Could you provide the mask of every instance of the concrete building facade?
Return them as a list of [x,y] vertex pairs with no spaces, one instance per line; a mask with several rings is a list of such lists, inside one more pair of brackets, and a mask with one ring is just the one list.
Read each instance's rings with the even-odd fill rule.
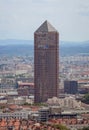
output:
[[59,34],[55,28],[47,21],[46,21],[35,31],[34,36],[34,75],[35,91],[35,101],[36,103],[43,102],[47,101],[48,98],[57,97],[58,95],[58,85],[59,69]]

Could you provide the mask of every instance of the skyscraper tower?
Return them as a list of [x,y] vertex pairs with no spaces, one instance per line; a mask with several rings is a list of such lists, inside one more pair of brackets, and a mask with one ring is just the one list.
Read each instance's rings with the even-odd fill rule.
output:
[[34,75],[35,91],[35,103],[43,102],[47,101],[48,98],[57,97],[58,95],[58,85],[59,69],[59,34],[55,28],[47,21],[46,21],[35,31],[34,36]]

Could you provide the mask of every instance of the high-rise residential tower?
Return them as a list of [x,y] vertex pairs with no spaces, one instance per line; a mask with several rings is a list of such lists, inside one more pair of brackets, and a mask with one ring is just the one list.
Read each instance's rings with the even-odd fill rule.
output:
[[57,97],[58,95],[58,85],[59,69],[59,34],[55,28],[47,21],[46,21],[35,31],[34,36],[34,75],[35,91],[35,103],[43,102],[47,101],[48,98]]

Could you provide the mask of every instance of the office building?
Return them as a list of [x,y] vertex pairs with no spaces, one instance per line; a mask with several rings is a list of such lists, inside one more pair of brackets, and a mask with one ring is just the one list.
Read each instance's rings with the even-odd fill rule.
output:
[[77,81],[64,81],[64,92],[68,94],[76,94],[78,91],[78,85]]
[[34,36],[34,75],[35,91],[35,102],[38,103],[47,101],[48,98],[57,97],[58,95],[58,85],[59,69],[59,34],[55,28],[47,21],[46,21],[35,31]]

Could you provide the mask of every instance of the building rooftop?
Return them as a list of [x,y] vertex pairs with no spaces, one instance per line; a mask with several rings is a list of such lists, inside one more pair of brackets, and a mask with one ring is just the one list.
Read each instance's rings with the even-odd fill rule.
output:
[[12,118],[8,119],[3,119],[3,117],[0,121],[0,130],[4,130],[8,129],[13,128],[16,130],[22,129],[27,130],[31,130],[29,129],[34,130],[40,130],[47,129],[45,130],[50,130],[54,129],[57,130],[59,129],[55,128],[55,124],[56,125],[62,124],[64,127],[64,125],[68,128],[77,128],[75,129],[79,128],[83,128],[85,126],[89,126],[88,123],[89,125],[89,121],[88,117],[86,120],[85,115],[83,119],[82,117],[81,120],[76,118],[65,118],[51,119],[46,123],[41,123],[43,122],[39,123],[38,122],[28,119],[29,120],[23,119],[16,119]]
[[26,82],[18,82],[18,85],[23,86],[29,86],[34,87],[34,83]]
[[47,20],[35,31],[38,32],[57,32],[57,31]]

